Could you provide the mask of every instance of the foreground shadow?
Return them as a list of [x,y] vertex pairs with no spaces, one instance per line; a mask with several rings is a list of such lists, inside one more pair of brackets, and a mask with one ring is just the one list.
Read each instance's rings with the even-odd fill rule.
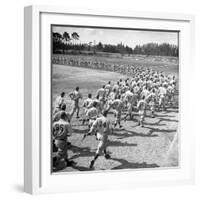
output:
[[[75,155],[74,155],[69,159],[74,159],[80,157],[84,157],[93,156],[94,154],[94,152],[91,152],[89,147],[80,147],[72,145],[71,144],[70,149],[73,153],[75,153]],[[79,154],[76,154],[77,152]]]
[[160,121],[175,122],[178,122],[178,120],[174,120],[165,118],[157,118],[161,120]]
[[134,163],[128,162],[128,161],[123,159],[111,158],[113,160],[121,163],[121,164],[111,169],[114,169],[112,170],[117,169],[126,169],[141,168],[153,168],[160,167],[159,165],[155,164],[147,164],[146,162],[140,163]]
[[110,135],[119,137],[117,138],[119,139],[124,139],[130,137],[137,137],[135,136],[140,137],[156,137],[159,135],[155,134],[150,133],[152,134],[147,133],[149,134],[138,133],[134,131],[126,130],[125,131],[127,132],[120,133],[114,132],[111,134]]
[[163,129],[148,127],[145,128],[151,129],[149,131],[149,136],[151,136],[154,132],[161,133],[172,133],[177,131],[177,129]]
[[84,134],[88,132],[88,129],[79,129],[73,128],[73,132],[77,134]]
[[112,146],[117,146],[117,147],[119,146],[126,147],[124,146],[129,147],[137,146],[137,144],[133,143],[122,142],[118,141],[108,141],[108,145],[109,147]]

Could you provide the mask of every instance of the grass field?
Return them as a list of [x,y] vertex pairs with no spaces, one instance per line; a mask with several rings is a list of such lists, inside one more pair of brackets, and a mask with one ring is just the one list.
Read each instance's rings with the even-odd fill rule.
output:
[[[178,151],[176,146],[175,156],[173,153],[174,160],[170,164],[166,164],[166,156],[171,143],[177,131],[178,123],[178,109],[171,109],[167,111],[157,113],[156,119],[149,117],[147,111],[147,116],[145,119],[145,124],[144,128],[138,127],[137,122],[138,117],[136,112],[134,121],[122,122],[123,129],[115,129],[113,133],[109,137],[108,151],[110,151],[111,159],[107,160],[102,156],[99,157],[94,166],[95,170],[125,169],[142,168],[168,167],[177,166],[178,164]],[[95,94],[97,89],[110,80],[111,82],[115,82],[121,78],[126,78],[126,76],[113,72],[93,70],[84,68],[74,67],[62,65],[53,65],[52,81],[53,103],[55,98],[61,91],[65,91],[67,94],[73,90],[77,86],[79,86],[85,100],[88,93]],[[69,158],[73,159],[76,163],[76,165],[72,167],[68,167],[62,170],[63,172],[70,171],[89,171],[89,165],[95,153],[97,145],[97,142],[94,136],[89,136],[82,142],[83,135],[87,130],[87,126],[82,126],[80,121],[72,118],[73,133],[69,140],[72,144],[69,151]],[[71,102],[68,97],[67,106],[67,111],[71,110]],[[113,114],[109,114],[109,118],[113,121]],[[174,66],[176,70],[172,70],[172,73],[178,69]]]
[[84,98],[86,98],[88,93],[92,93],[94,96],[96,92],[101,86],[109,81],[115,82],[121,78],[125,78],[129,77],[127,76],[112,72],[94,70],[76,67],[73,67],[61,65],[53,65],[52,78],[53,102],[55,99],[56,95],[60,94],[61,91],[66,91],[64,92],[68,93],[75,89],[76,86],[79,86],[83,95]]

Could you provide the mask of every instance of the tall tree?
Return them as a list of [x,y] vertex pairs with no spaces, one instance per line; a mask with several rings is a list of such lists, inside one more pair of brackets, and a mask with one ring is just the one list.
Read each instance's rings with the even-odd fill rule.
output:
[[78,33],[77,32],[73,32],[71,35],[71,37],[75,40],[79,40],[79,36],[80,37]]
[[57,32],[53,32],[53,41],[60,42],[62,38],[62,35],[61,34]]
[[66,32],[64,32],[63,35],[63,39],[65,43],[66,43],[71,40],[70,35]]

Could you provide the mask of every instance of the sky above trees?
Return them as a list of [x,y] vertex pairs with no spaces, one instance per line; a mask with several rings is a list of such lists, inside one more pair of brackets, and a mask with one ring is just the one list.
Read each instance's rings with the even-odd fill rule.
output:
[[52,29],[53,32],[57,32],[61,34],[65,32],[72,34],[73,32],[77,32],[80,36],[79,40],[73,42],[78,43],[88,43],[92,42],[94,44],[92,45],[97,44],[100,42],[104,44],[111,44],[115,45],[121,43],[130,47],[135,48],[136,45],[142,45],[148,43],[156,43],[160,44],[163,43],[167,43],[178,46],[178,33],[176,32],[151,31],[137,30],[131,30],[113,29],[93,28],[77,27],[55,26],[53,26]]

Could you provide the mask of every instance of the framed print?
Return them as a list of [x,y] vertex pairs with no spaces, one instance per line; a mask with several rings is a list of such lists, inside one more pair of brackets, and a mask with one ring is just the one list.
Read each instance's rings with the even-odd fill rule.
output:
[[124,187],[128,188],[151,185],[163,185],[192,183],[194,179],[194,164],[193,153],[194,131],[191,127],[192,119],[191,100],[189,94],[192,87],[192,83],[189,78],[193,75],[194,17],[190,15],[133,12],[131,11],[90,10],[44,6],[31,6],[25,8],[25,142],[25,177],[24,181],[26,193],[43,193],[80,191],[100,189],[116,189]]

